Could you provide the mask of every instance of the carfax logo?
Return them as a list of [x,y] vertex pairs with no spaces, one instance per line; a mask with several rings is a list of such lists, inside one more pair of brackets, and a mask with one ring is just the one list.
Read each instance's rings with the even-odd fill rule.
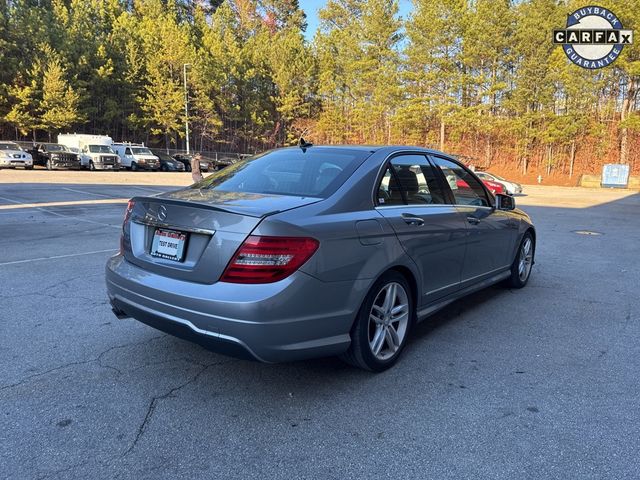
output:
[[554,44],[561,44],[568,58],[576,65],[589,69],[597,69],[605,67],[614,62],[621,53],[624,45],[633,44],[633,30],[623,30],[622,23],[616,15],[608,9],[597,6],[587,6],[579,9],[568,15],[566,29],[554,30],[553,35]]

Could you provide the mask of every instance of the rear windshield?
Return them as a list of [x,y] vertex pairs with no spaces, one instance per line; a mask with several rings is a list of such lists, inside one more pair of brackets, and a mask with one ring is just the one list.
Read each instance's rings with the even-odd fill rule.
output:
[[288,149],[271,151],[239,162],[225,168],[196,184],[191,188],[202,188],[232,192],[241,192],[308,197],[326,198],[336,191],[366,158],[371,152],[345,149],[321,149],[312,147],[304,151],[300,149]]

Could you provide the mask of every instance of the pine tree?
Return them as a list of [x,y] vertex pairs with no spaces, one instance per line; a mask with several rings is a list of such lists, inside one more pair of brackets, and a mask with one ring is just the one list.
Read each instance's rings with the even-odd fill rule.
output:
[[430,145],[436,142],[432,127],[436,127],[439,132],[437,141],[441,149],[445,149],[446,130],[450,117],[461,107],[461,89],[463,77],[462,62],[462,36],[467,10],[467,2],[463,0],[445,0],[438,2],[427,0],[414,0],[414,10],[406,25],[409,42],[406,48],[405,78],[407,83],[407,100],[404,113],[409,119],[411,130],[418,133],[420,138],[416,138],[415,133],[410,137]]
[[42,102],[40,106],[41,118],[41,127],[47,130],[50,135],[52,131],[58,131],[84,121],[84,119],[78,109],[80,101],[80,96],[70,85],[65,77],[66,72],[57,59],[53,59],[49,61],[44,72],[42,83]]

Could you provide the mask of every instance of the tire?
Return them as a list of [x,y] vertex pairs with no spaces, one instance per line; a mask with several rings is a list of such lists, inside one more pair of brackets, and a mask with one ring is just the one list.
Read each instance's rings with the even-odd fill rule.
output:
[[93,161],[90,161],[89,164],[89,170],[91,171],[95,171],[96,169],[94,164]]
[[53,170],[53,164],[51,160],[52,159],[47,159],[46,162],[46,169],[49,170]]
[[33,170],[34,166],[33,168],[33,165],[29,166],[25,166],[25,169],[28,170]]
[[191,172],[192,170],[192,168],[190,164],[187,164],[185,167],[185,171],[187,172]]
[[506,281],[506,285],[511,288],[519,289],[524,287],[528,282],[534,261],[535,247],[535,242],[533,236],[530,232],[526,232],[518,248],[515,258],[511,267],[511,275]]
[[136,162],[132,161],[131,163],[131,167],[130,167],[132,171],[136,171],[138,170],[138,166]]
[[[410,287],[405,277],[396,271],[389,271],[380,277],[374,284],[365,298],[354,323],[351,333],[351,343],[349,348],[341,358],[351,365],[374,372],[382,372],[395,364],[403,351],[414,322],[415,314],[415,304]],[[393,294],[393,302],[390,306],[386,300],[388,294]],[[398,310],[394,316],[389,317],[391,310]]]
[[167,165],[162,165],[160,169],[163,172],[167,172],[168,170],[169,169],[165,166]]

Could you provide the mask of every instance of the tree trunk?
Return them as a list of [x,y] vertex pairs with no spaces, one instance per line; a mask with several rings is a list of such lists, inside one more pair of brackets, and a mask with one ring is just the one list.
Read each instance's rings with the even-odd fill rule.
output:
[[440,151],[444,151],[445,147],[445,123],[444,118],[445,117],[441,118],[440,129]]
[[[621,122],[625,121],[635,108],[636,99],[638,94],[638,87],[639,79],[636,77],[631,77],[628,86],[623,102],[621,113]],[[629,163],[628,159],[629,153],[628,130],[625,126],[621,130],[619,163],[624,164]]]
[[569,177],[572,178],[573,174],[575,160],[576,148],[576,143],[573,139],[571,143],[570,156],[569,173]]

